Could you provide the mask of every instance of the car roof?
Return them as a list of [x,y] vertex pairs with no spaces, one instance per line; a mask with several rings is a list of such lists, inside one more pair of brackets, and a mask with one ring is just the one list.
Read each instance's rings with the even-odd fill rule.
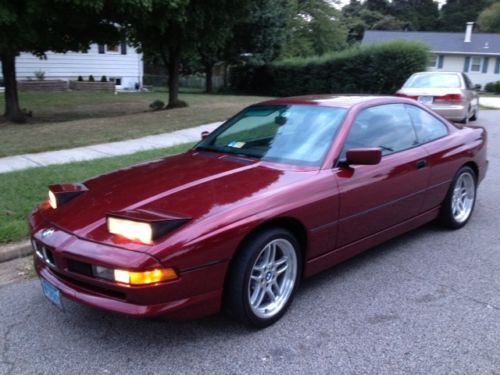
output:
[[358,95],[331,95],[312,95],[281,98],[273,99],[256,104],[259,105],[314,105],[345,108],[350,108],[357,104],[371,102],[380,102],[391,101],[398,102],[398,98],[389,96]]

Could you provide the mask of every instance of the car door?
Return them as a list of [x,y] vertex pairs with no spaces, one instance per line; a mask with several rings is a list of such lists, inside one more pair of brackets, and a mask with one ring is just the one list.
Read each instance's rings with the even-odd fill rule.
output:
[[426,149],[428,155],[427,162],[429,169],[429,184],[428,189],[425,195],[422,208],[424,211],[432,209],[442,203],[449,187],[450,181],[456,171],[453,158],[447,157],[457,146],[457,144],[446,137],[449,133],[448,126],[439,119],[430,113],[414,105],[404,104],[414,125],[419,143]]
[[421,213],[424,194],[428,185],[429,173],[425,147],[419,147],[415,131],[408,113],[403,104],[384,104],[364,109],[355,118],[344,144],[343,155],[348,149],[368,147],[381,147],[383,156],[379,165],[343,165],[338,168],[337,175],[340,192],[340,206],[337,242],[337,247],[341,247],[396,225]]

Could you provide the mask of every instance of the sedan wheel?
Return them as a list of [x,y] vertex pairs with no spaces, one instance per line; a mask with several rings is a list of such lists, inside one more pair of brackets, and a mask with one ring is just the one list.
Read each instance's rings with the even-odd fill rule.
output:
[[476,176],[473,170],[469,167],[462,167],[458,172],[455,177],[445,200],[442,206],[440,216],[440,221],[446,226],[454,229],[459,228],[465,225],[471,216],[475,204],[476,196]]
[[237,255],[230,271],[226,294],[229,311],[238,319],[247,324],[259,327],[264,327],[274,323],[283,315],[290,304],[298,284],[300,265],[300,258],[298,254],[299,247],[297,241],[287,230],[276,228],[261,232],[249,239]]

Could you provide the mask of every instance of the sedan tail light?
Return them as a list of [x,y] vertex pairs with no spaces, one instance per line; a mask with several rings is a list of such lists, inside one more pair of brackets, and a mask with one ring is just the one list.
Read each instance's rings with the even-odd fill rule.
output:
[[463,96],[460,94],[448,94],[446,95],[440,96],[436,96],[434,99],[435,102],[460,102],[463,100]]

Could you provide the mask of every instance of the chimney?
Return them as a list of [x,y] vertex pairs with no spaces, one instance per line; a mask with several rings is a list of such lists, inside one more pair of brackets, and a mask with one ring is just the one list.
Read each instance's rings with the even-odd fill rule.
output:
[[474,22],[467,22],[466,27],[464,42],[466,43],[470,43],[471,41],[472,32],[473,28]]

